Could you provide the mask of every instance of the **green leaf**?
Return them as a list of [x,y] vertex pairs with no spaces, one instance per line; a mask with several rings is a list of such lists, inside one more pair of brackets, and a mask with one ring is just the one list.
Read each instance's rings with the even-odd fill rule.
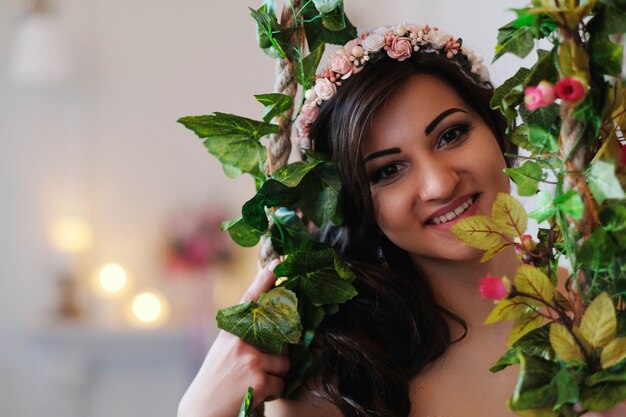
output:
[[578,385],[575,380],[573,375],[569,368],[562,366],[554,378],[553,383],[557,389],[557,400],[553,408],[558,409],[564,404],[575,404],[579,402],[580,393]]
[[238,415],[238,417],[246,417],[250,416],[250,414],[253,402],[253,389],[252,387],[248,387],[246,394],[242,402]]
[[[302,9],[302,15],[305,22],[304,27],[308,46],[310,51],[314,50],[320,45],[326,43],[338,45],[344,45],[349,41],[357,37],[357,33],[356,29],[345,15],[342,5],[336,8],[328,14],[322,14],[316,9],[314,3],[306,3]],[[340,30],[335,30],[336,24],[340,19],[344,27]],[[327,25],[334,28],[330,30]],[[326,26],[324,23],[325,19],[327,22]],[[327,23],[330,20],[332,24]]]
[[262,233],[246,224],[242,217],[237,219],[233,219],[222,223],[221,228],[222,231],[227,231],[233,240],[234,241],[241,246],[246,247],[252,247],[257,245],[262,235]]
[[316,70],[323,55],[325,48],[324,44],[320,44],[318,47],[311,51],[312,52],[299,62],[294,71],[294,77],[298,83],[303,86],[303,91],[308,90],[313,85]]
[[585,339],[595,348],[606,346],[609,342],[615,338],[617,326],[617,321],[615,312],[615,308],[611,299],[607,293],[603,292],[595,298],[587,308],[581,320],[580,330]]
[[513,131],[510,135],[510,139],[512,143],[519,147],[529,151],[532,154],[537,154],[542,153],[543,149],[534,145],[530,143],[529,139],[529,135],[528,126],[525,124],[519,124]]
[[284,343],[297,344],[301,334],[301,326],[297,308],[297,299],[294,293],[284,288],[274,288],[261,296],[258,302],[253,301],[219,310],[217,316],[218,327],[239,337],[243,340],[259,348],[272,353],[280,353]]
[[261,168],[266,158],[266,148],[258,142],[264,136],[278,132],[278,126],[230,114],[216,113],[211,115],[183,117],[177,121],[193,131],[201,138],[205,138],[204,145],[210,153],[217,157],[223,165],[235,168],[240,171],[250,173],[257,177],[262,177]]
[[287,41],[289,36],[290,31],[285,29],[278,23],[275,11],[270,5],[264,4],[257,10],[249,8],[251,15],[256,22],[257,28],[257,37],[259,46],[266,54],[272,58],[285,57],[289,52],[290,46]]
[[272,230],[272,246],[277,252],[282,255],[291,253],[297,250],[310,249],[317,245],[315,240],[303,222],[301,218],[297,215],[295,211],[280,207],[275,212],[273,216],[274,222],[274,226]]
[[526,57],[534,48],[534,41],[530,27],[524,27],[516,28],[510,25],[502,27],[498,30],[498,35],[494,58],[494,62],[507,52],[512,53],[522,58]]
[[581,402],[583,409],[598,411],[606,411],[618,404],[626,400],[626,382],[605,382],[588,387],[585,386],[581,387]]
[[620,10],[618,8],[608,6],[605,14],[604,27],[605,31],[609,34],[614,34],[626,32],[626,7]]
[[484,324],[490,324],[505,320],[514,320],[523,315],[529,311],[529,305],[526,299],[522,297],[515,297],[513,298],[500,300],[491,311]]
[[296,187],[308,173],[320,164],[320,161],[310,161],[306,162],[300,161],[291,163],[273,173],[272,178],[289,187]]
[[[511,78],[506,80],[503,84],[496,89],[492,98],[490,104],[493,109],[500,109],[503,113],[510,107],[512,107],[522,102],[524,97],[523,90],[523,83],[531,72],[529,69],[521,67]],[[515,100],[505,101],[504,98],[511,96],[515,98]],[[517,87],[521,85],[521,89]]]
[[490,370],[492,372],[496,372],[510,365],[519,363],[518,352],[524,353],[528,356],[534,356],[549,360],[553,359],[555,354],[549,340],[549,335],[548,326],[543,326],[528,333],[519,339],[513,344]]
[[615,165],[613,161],[609,160],[600,160],[598,161],[592,161],[586,175],[591,192],[599,204],[603,203],[605,199],[622,199],[626,197],[618,179],[616,178],[615,171]]
[[556,212],[556,207],[552,195],[547,191],[539,191],[536,204],[535,210],[529,213],[529,217],[530,217],[536,220],[540,223],[553,217]]
[[552,362],[538,357],[529,356],[519,352],[520,371],[518,377],[518,381],[513,396],[510,402],[511,409],[515,411],[521,410],[541,408],[547,406],[553,406],[559,396],[556,388],[552,382],[554,376],[558,371],[558,366]]
[[321,227],[330,222],[337,224],[341,224],[341,216],[339,203],[340,199],[341,183],[335,162],[326,162],[318,165],[307,175],[303,178],[297,188],[300,192],[299,207],[307,218],[312,220],[315,225]]
[[499,231],[512,238],[520,236],[526,231],[527,225],[527,215],[525,210],[521,203],[514,197],[507,193],[498,193],[496,200],[493,205],[492,210],[492,217],[498,226]]
[[557,356],[564,362],[584,363],[585,359],[583,352],[572,335],[564,325],[559,323],[553,322],[550,326],[550,342]]
[[581,198],[577,192],[573,190],[570,190],[565,193],[557,197],[555,200],[556,207],[565,214],[572,216],[575,220],[579,220],[582,216],[584,209],[584,205]]
[[583,264],[595,270],[605,270],[611,265],[617,248],[609,233],[602,228],[595,229],[586,241],[583,244],[579,250],[577,260]]
[[272,179],[268,179],[262,186],[253,198],[246,202],[242,208],[242,213],[244,221],[250,226],[261,232],[265,232],[268,227],[268,222],[265,207],[276,207],[280,206],[289,207],[296,203],[299,197],[299,193],[297,189],[288,187],[276,180]]
[[313,2],[317,10],[321,13],[329,13],[342,4],[342,0],[313,0]]
[[517,318],[514,322],[509,334],[506,344],[507,348],[511,346],[522,337],[528,333],[542,326],[544,318],[539,314],[531,310],[527,313],[522,316]]
[[[587,48],[589,52],[589,57],[591,65],[595,67],[605,74],[616,76],[620,76],[622,72],[623,46],[611,41],[608,36],[611,32],[607,21],[609,20],[605,8],[599,7],[591,20],[587,23],[587,27],[589,35],[589,40]],[[619,24],[619,11],[612,9],[617,13],[611,17],[612,22]],[[624,17],[622,8],[622,20]]]
[[[520,107],[520,115],[525,123],[528,125],[542,126],[544,127],[548,126],[552,126],[559,117],[559,108],[556,104],[552,104],[546,107],[540,108],[532,112],[529,111],[523,106]],[[544,143],[540,140],[536,139],[537,143]]]
[[263,117],[263,121],[268,123],[275,117],[281,115],[292,107],[293,103],[293,99],[289,96],[284,94],[276,93],[269,93],[254,96],[259,102],[265,106],[265,113]]
[[626,207],[619,205],[610,205],[603,209],[599,214],[599,218],[603,226],[604,230],[612,232],[622,232],[626,231]]
[[457,237],[468,245],[480,249],[487,250],[500,244],[502,239],[502,234],[497,223],[490,217],[481,215],[477,215],[464,218],[460,220],[452,226],[451,230]]
[[595,373],[590,375],[585,378],[584,383],[587,386],[592,386],[600,383],[607,382],[626,382],[626,362],[622,362],[612,366],[604,370]]
[[504,172],[508,174],[517,185],[518,193],[522,196],[530,196],[536,194],[538,190],[538,182],[544,178],[544,173],[540,166],[536,163],[532,161],[527,161],[522,166],[514,168],[505,168]]
[[[309,301],[317,305],[340,304],[354,297],[357,293],[351,282],[354,278],[353,273],[345,274],[347,267],[335,254],[334,249],[328,248],[321,250],[308,250],[292,252],[275,270],[276,275],[289,277],[285,284],[291,288],[298,287]],[[335,265],[340,264],[339,271]]]
[[[545,128],[541,126],[532,124],[528,128],[529,140],[531,144],[541,149],[543,153],[544,150],[551,153],[556,153],[559,149],[558,140],[557,136]],[[543,115],[544,111],[539,110],[537,115]]]
[[[555,291],[553,286],[548,277],[539,269],[531,265],[523,265],[518,267],[515,279],[515,286],[518,292],[523,293],[542,300],[545,302],[549,303],[553,300]],[[544,306],[540,302],[537,306]]]

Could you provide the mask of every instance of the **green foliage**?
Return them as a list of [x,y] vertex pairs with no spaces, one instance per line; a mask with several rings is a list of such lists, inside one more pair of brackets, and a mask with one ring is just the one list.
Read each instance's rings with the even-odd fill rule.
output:
[[519,27],[515,27],[511,24],[499,28],[498,33],[498,39],[495,51],[494,60],[496,60],[506,53],[512,53],[522,58],[526,57],[534,48],[534,41],[530,27],[525,26]]
[[331,44],[343,45],[356,37],[356,29],[345,15],[343,11],[343,2],[337,2],[337,7],[329,12],[322,12],[318,10],[313,2],[306,2],[301,12],[304,21],[308,23],[304,25],[308,47],[311,51],[315,50],[318,46],[326,43]]
[[622,199],[626,197],[620,183],[615,174],[615,165],[613,161],[607,160],[600,160],[598,161],[593,161],[586,173],[587,180],[592,194],[599,204],[601,204],[607,199]]
[[238,417],[246,417],[250,416],[251,410],[252,412],[253,397],[253,388],[249,386],[242,402],[238,415]]
[[536,163],[532,161],[527,161],[522,166],[515,168],[507,168],[504,170],[516,184],[519,194],[523,196],[528,196],[536,194],[538,190],[538,184],[545,176],[540,166]]
[[221,228],[222,231],[227,231],[233,240],[234,241],[241,246],[246,247],[252,247],[257,245],[262,235],[258,230],[251,227],[241,218],[233,219],[222,223]]
[[227,331],[239,337],[245,341],[271,353],[281,353],[284,343],[297,343],[300,338],[302,327],[299,318],[297,308],[298,300],[293,292],[284,288],[274,288],[261,296],[257,302],[252,301],[220,310],[217,315],[217,323],[219,328]]
[[291,97],[284,94],[276,93],[268,93],[270,94],[255,95],[255,97],[259,102],[265,106],[265,113],[263,117],[264,122],[269,123],[274,117],[283,115],[282,114],[286,111],[293,107],[293,100]]
[[316,48],[306,57],[300,61],[300,65],[296,69],[294,76],[297,82],[302,85],[304,92],[313,85],[316,70],[325,50],[324,44],[321,44]]

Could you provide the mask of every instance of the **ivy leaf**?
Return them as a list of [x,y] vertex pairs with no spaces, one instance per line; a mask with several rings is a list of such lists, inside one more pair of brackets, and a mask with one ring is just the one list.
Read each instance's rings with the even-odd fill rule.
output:
[[511,299],[506,299],[499,301],[491,311],[484,324],[491,324],[505,320],[515,320],[528,312],[529,306],[526,300],[521,297],[515,297]]
[[579,402],[580,392],[578,385],[575,380],[574,377],[568,367],[562,366],[554,378],[553,383],[557,389],[557,400],[553,408],[558,409],[564,404],[575,404]]
[[596,411],[606,411],[612,408],[626,399],[626,382],[604,382],[590,387],[582,386],[581,389],[581,404],[583,408]]
[[513,25],[509,24],[500,28],[499,27],[496,47],[493,62],[494,62],[507,52],[512,53],[522,58],[526,57],[534,48],[534,41],[530,27],[525,27],[515,28]]
[[536,203],[535,209],[527,215],[536,220],[540,223],[553,217],[556,212],[556,207],[554,201],[550,192],[543,190],[545,191],[539,191]]
[[626,359],[626,337],[622,337],[614,339],[605,346],[601,353],[601,360],[602,368],[606,369],[613,366]]
[[607,7],[604,19],[604,27],[605,31],[609,34],[613,34],[626,32],[626,5],[620,9],[616,7]]
[[253,397],[253,389],[252,387],[248,387],[246,394],[242,402],[238,415],[238,417],[246,417],[250,416],[250,412],[252,411]]
[[615,308],[611,299],[607,293],[603,292],[595,298],[587,308],[581,320],[580,330],[584,338],[595,348],[606,346],[609,342],[615,338],[617,326],[617,321],[615,312]]
[[509,247],[513,245],[512,243],[504,242],[492,247],[486,251],[483,255],[480,260],[480,263],[483,263],[487,261],[502,251]]
[[263,350],[273,353],[280,353],[284,343],[297,344],[301,334],[301,326],[297,308],[297,298],[293,292],[284,288],[274,288],[261,296],[258,302],[253,301],[219,310],[217,316],[218,327],[239,337],[243,340]]
[[328,13],[332,11],[340,5],[341,5],[342,1],[343,0],[313,0],[313,2],[317,10],[321,13]]
[[604,370],[595,373],[586,377],[583,383],[587,386],[592,386],[604,382],[626,382],[626,363],[622,362],[612,366]]
[[257,10],[249,8],[251,15],[256,22],[257,28],[257,37],[259,46],[269,57],[274,58],[283,57],[287,56],[287,50],[289,46],[287,40],[289,31],[285,30],[278,22],[274,8],[267,4],[264,4]]
[[496,200],[493,205],[492,210],[492,218],[498,226],[498,230],[509,237],[517,237],[523,234],[527,228],[527,214],[521,203],[511,195],[506,193],[498,193]]
[[595,270],[604,270],[612,264],[616,250],[617,249],[613,240],[609,234],[603,228],[599,228],[594,230],[587,240],[582,245],[578,253],[578,260],[583,264]]
[[275,212],[273,216],[274,222],[274,226],[272,230],[272,246],[280,255],[288,254],[300,249],[309,249],[314,247],[316,242],[302,220],[294,211],[280,206]]
[[181,118],[177,121],[194,132],[201,138],[205,138],[204,145],[210,153],[217,157],[223,165],[234,168],[236,172],[246,172],[258,177],[262,177],[261,168],[266,158],[266,149],[258,140],[264,136],[278,132],[278,126],[230,114],[216,112],[210,115],[200,116],[191,116]]
[[555,199],[556,208],[565,214],[572,216],[574,219],[579,220],[582,216],[584,209],[584,205],[581,198],[577,192],[573,190],[570,190],[563,194],[562,194]]
[[265,207],[272,207],[281,206],[290,207],[298,200],[299,194],[297,190],[287,186],[276,180],[269,178],[262,186],[253,198],[246,202],[242,208],[242,215],[245,222],[250,226],[261,232],[265,232],[269,225],[265,211]]
[[[554,363],[539,357],[529,356],[519,352],[520,372],[519,370],[518,381],[513,396],[510,402],[511,409],[515,411],[522,410],[535,409],[554,405],[558,395],[556,388],[552,382],[553,376],[557,373],[558,366]],[[552,415],[559,415],[555,413]]]
[[[531,265],[523,265],[518,267],[515,279],[515,286],[518,292],[523,293],[542,300],[549,303],[553,300],[555,290],[547,275],[537,268]],[[544,306],[540,302],[536,301],[538,306]],[[528,299],[530,303],[534,300]]]
[[528,126],[525,124],[521,124],[516,127],[510,135],[510,139],[512,143],[519,147],[529,151],[532,154],[537,154],[542,153],[543,149],[534,145],[529,141],[529,137]]
[[[520,107],[520,115],[522,119],[527,125],[544,126],[549,126],[553,125],[559,116],[559,108],[556,104],[552,104],[546,107],[540,108],[532,112],[528,111],[524,106]],[[542,141],[538,141],[538,143]]]
[[[307,42],[310,51],[314,50],[320,45],[326,43],[340,45],[344,45],[349,41],[357,37],[356,27],[354,27],[345,14],[343,10],[343,3],[341,2],[339,6],[327,14],[320,13],[312,2],[306,4],[301,10],[302,18],[308,22],[304,26]],[[342,30],[331,30],[327,26],[335,26],[338,20],[344,23]],[[328,24],[329,19],[333,21],[333,25]],[[324,25],[324,20],[327,20],[327,25]]]
[[508,347],[512,346],[516,341],[528,333],[540,327],[543,323],[543,317],[539,314],[534,311],[530,311],[519,318],[515,319],[507,340],[506,345]]
[[557,356],[564,362],[584,363],[585,359],[584,355],[580,347],[576,342],[574,338],[564,325],[555,322],[550,325],[550,342]]
[[304,177],[298,186],[300,193],[300,198],[298,202],[300,208],[306,217],[312,220],[315,225],[321,227],[330,222],[337,224],[341,223],[341,214],[339,210],[339,204],[341,184],[335,162],[326,162],[318,165],[307,175]]
[[456,236],[468,245],[479,249],[488,250],[500,244],[502,238],[501,234],[500,227],[491,217],[480,215],[476,215],[462,219],[452,226],[451,230]]
[[257,245],[262,235],[262,233],[246,224],[242,217],[237,219],[233,219],[222,223],[221,228],[222,231],[227,231],[233,240],[234,241],[241,246],[246,247],[252,247]]
[[293,103],[293,99],[289,96],[284,94],[276,93],[269,93],[254,96],[259,102],[265,106],[265,113],[263,117],[264,122],[268,123],[275,117],[281,115],[292,107]]
[[303,86],[303,92],[309,89],[313,83],[315,77],[315,73],[319,63],[323,55],[325,48],[324,44],[320,44],[318,47],[311,51],[312,52],[299,62],[294,73],[294,77],[298,83]]
[[605,199],[622,199],[626,197],[618,179],[616,178],[615,171],[615,165],[613,161],[607,160],[600,160],[598,161],[592,161],[586,175],[591,192],[599,204],[603,203]]
[[285,186],[292,187],[299,185],[303,178],[313,169],[320,164],[320,161],[310,161],[306,162],[300,161],[291,163],[273,173],[272,178],[280,182]]
[[545,329],[549,326],[543,326],[528,333],[522,337],[513,344],[490,370],[493,373],[505,368],[510,365],[519,363],[518,351],[529,356],[535,356],[550,360],[554,358],[554,352],[549,340],[549,331]]
[[[502,113],[506,115],[507,110],[515,106],[523,101],[524,94],[523,93],[523,83],[531,72],[529,69],[522,67],[510,78],[506,80],[503,84],[496,89],[489,105],[494,109],[500,109]],[[513,117],[514,119],[517,113],[513,110]],[[514,99],[504,100],[510,97]]]
[[[528,128],[528,135],[530,143],[535,146],[541,149],[542,153],[545,149],[546,150],[551,153],[555,153],[559,151],[558,139],[556,135],[552,133],[548,130],[541,126],[532,124]],[[543,115],[543,111],[539,111],[537,116]]]
[[533,161],[526,161],[522,166],[514,168],[505,168],[503,172],[507,173],[516,184],[520,196],[531,196],[537,193],[538,189],[538,182],[542,180],[544,177],[543,171],[539,165]]
[[599,218],[603,226],[604,230],[612,232],[622,232],[626,231],[626,207],[619,205],[611,205],[602,210],[599,215]]
[[[597,68],[603,73],[615,76],[620,76],[622,72],[623,46],[615,43],[610,40],[608,35],[611,33],[608,26],[608,16],[605,8],[597,8],[596,12],[592,19],[588,22],[587,27],[589,35],[588,47],[591,64]],[[618,18],[620,14],[618,10],[613,10],[617,12],[612,18],[613,23],[619,23]],[[622,12],[622,19],[624,17]]]
[[276,275],[289,277],[284,286],[291,288],[298,287],[311,302],[317,305],[336,304],[341,304],[354,297],[357,293],[351,283],[355,277],[351,271],[335,253],[331,247],[323,250],[306,250],[294,252],[274,270]]

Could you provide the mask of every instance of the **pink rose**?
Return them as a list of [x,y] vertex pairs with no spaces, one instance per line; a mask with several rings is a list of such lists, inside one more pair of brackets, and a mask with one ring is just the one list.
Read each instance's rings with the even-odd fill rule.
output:
[[487,274],[486,277],[480,279],[480,287],[479,289],[483,298],[495,300],[500,300],[504,298],[508,295],[509,291],[505,282],[503,278],[496,277],[491,275],[492,274]]
[[389,48],[387,49],[387,53],[390,57],[399,61],[403,61],[411,56],[413,49],[410,38],[404,37],[395,37],[392,42]]
[[345,46],[343,47],[347,55],[350,56],[352,55],[352,49],[359,44],[359,39],[357,38],[358,39],[354,39],[345,44]]
[[353,65],[347,55],[341,54],[336,54],[331,60],[330,66],[332,70],[336,73],[343,75],[349,73],[352,69]]
[[585,93],[585,87],[581,81],[572,77],[567,77],[562,79],[556,83],[555,88],[556,95],[560,98],[565,102],[574,103],[582,99]]
[[314,100],[310,102],[305,102],[302,107],[300,113],[300,117],[302,122],[309,124],[313,122],[317,117],[319,113],[319,107]]
[[555,89],[552,84],[546,81],[542,81],[535,87],[531,86],[527,87],[524,91],[525,96],[524,100],[526,107],[529,111],[533,111],[541,107],[545,107],[553,103],[556,97],[555,93]]
[[317,97],[322,100],[327,100],[331,98],[336,92],[336,86],[329,80],[325,78],[318,78],[315,83],[314,90]]

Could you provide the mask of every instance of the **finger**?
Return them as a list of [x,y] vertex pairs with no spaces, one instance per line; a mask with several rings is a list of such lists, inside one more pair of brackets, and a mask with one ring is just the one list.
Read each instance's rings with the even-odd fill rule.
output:
[[241,302],[256,301],[260,295],[268,291],[273,287],[277,277],[273,272],[274,268],[279,264],[280,260],[276,259],[267,264],[258,274],[256,278],[246,291],[242,297]]
[[276,376],[266,375],[263,379],[262,383],[257,386],[258,387],[253,387],[255,395],[254,397],[253,407],[257,407],[259,405],[263,402],[272,400],[280,397],[282,392],[284,388],[284,383],[282,378]]
[[267,359],[263,365],[264,371],[270,374],[277,376],[283,376],[289,371],[291,364],[289,358],[283,355],[267,355]]

